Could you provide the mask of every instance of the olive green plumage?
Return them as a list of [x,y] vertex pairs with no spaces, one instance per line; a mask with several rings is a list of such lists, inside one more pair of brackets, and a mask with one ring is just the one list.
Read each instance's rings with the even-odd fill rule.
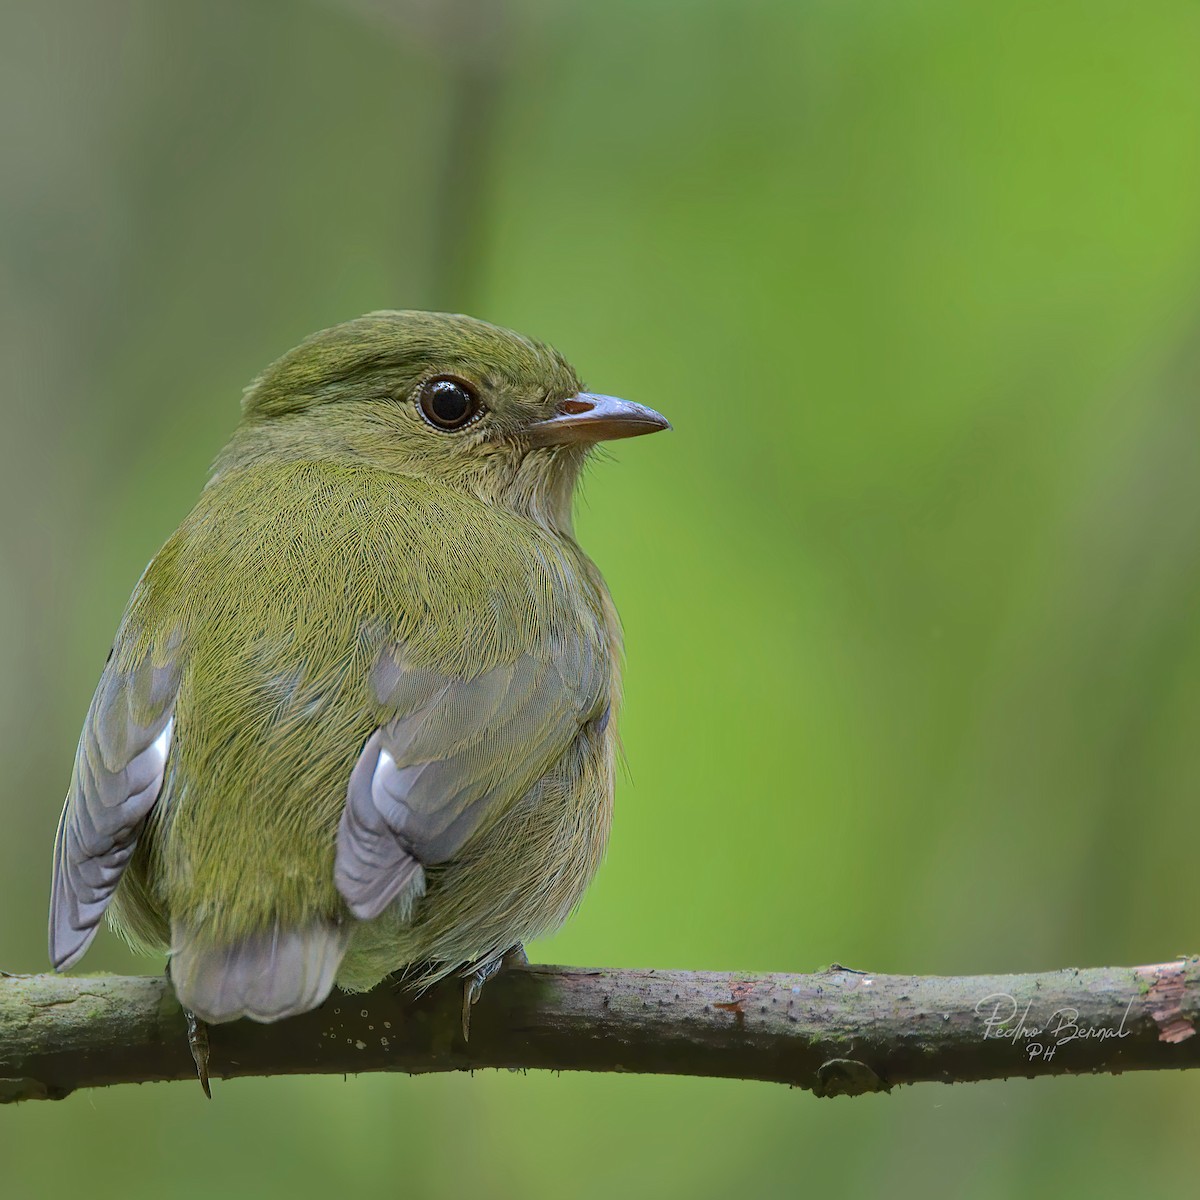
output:
[[114,925],[134,941],[171,950],[173,979],[182,1001],[205,1019],[279,1019],[321,1002],[333,982],[358,990],[399,969],[425,980],[487,962],[563,921],[598,867],[610,825],[619,692],[620,627],[600,574],[574,541],[570,508],[575,481],[592,441],[666,427],[654,412],[583,392],[571,367],[548,347],[467,317],[399,311],[373,314],[315,335],[265,371],[246,393],[241,422],[196,506],[151,563],[132,596],[86,723],[56,847],[50,955],[62,967],[81,956],[106,905]]

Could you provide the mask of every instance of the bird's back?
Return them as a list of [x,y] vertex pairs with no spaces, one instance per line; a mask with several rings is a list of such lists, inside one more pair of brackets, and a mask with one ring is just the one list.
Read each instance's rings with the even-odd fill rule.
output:
[[[352,769],[369,735],[390,716],[370,682],[383,657],[401,646],[408,663],[450,676],[471,677],[562,640],[579,639],[602,667],[602,691],[615,694],[615,618],[594,568],[570,541],[458,491],[370,468],[336,463],[276,463],[218,477],[148,569],[131,602],[113,656],[118,669],[149,655],[176,654],[181,668],[172,747],[162,793],[113,904],[114,923],[138,940],[164,944],[181,923],[215,944],[322,917],[339,925],[346,911],[334,883],[335,840]],[[611,798],[611,770],[600,762],[587,765],[588,787]],[[607,811],[587,846],[576,850],[594,858],[607,831]],[[517,788],[495,806],[489,825],[520,798]],[[612,759],[603,729],[593,756]]]

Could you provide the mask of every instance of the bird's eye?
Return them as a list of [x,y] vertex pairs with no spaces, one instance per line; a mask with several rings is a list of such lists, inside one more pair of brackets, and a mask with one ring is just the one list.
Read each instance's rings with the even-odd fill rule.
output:
[[425,420],[438,429],[449,431],[461,429],[470,424],[482,414],[483,407],[474,389],[464,381],[454,377],[440,376],[427,380],[421,387],[418,396],[418,406]]

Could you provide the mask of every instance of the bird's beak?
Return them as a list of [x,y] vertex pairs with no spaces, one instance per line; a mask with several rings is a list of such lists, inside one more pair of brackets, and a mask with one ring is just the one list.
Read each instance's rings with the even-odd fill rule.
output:
[[611,396],[582,392],[560,402],[554,416],[528,426],[522,436],[532,447],[596,442],[637,436],[671,428],[670,423],[659,413],[647,407]]

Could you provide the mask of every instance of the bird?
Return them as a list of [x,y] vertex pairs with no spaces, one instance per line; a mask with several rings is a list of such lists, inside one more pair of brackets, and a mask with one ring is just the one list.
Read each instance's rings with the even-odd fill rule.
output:
[[664,416],[642,405],[586,390],[564,356],[543,343],[463,314],[380,310],[315,333],[266,368],[244,392],[240,419],[195,506],[147,566],[131,596],[85,719],[54,846],[48,948],[55,970],[68,970],[85,954],[103,917],[135,947],[167,952],[171,984],[190,1021],[201,1027],[243,1018],[271,1023],[317,1008],[336,986],[359,992],[396,973],[420,987],[454,975],[464,979],[464,1033],[484,979],[528,941],[560,927],[599,867],[611,827],[622,663],[621,624],[601,574],[576,541],[571,506],[582,468],[597,443],[671,428]]

